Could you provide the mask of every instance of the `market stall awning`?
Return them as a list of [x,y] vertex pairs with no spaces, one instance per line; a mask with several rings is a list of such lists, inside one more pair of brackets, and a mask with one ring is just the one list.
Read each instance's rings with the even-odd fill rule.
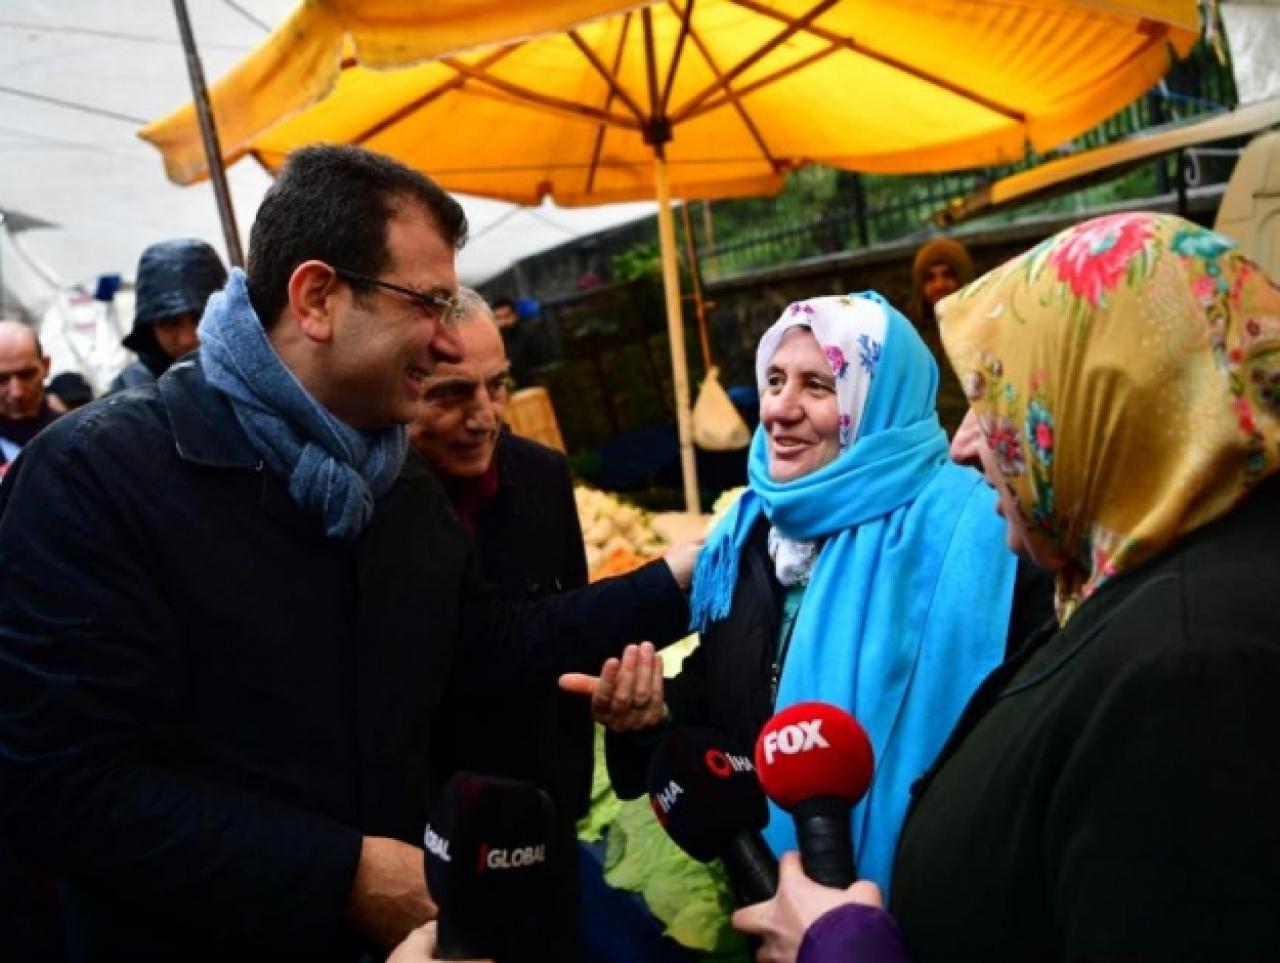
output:
[[966,197],[954,200],[932,218],[939,226],[946,227],[965,220],[1081,188],[1097,181],[1117,176],[1145,161],[1176,151],[1252,134],[1280,125],[1280,97],[1219,114],[1206,119],[1172,125],[1140,134],[1097,149],[1058,159],[998,180]]

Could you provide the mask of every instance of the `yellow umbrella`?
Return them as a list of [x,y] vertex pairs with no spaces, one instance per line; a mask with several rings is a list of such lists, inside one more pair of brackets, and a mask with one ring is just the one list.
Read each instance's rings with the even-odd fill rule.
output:
[[[249,153],[274,170],[296,146],[319,141],[362,144],[415,165],[451,190],[528,204],[549,196],[568,206],[657,197],[686,503],[697,508],[671,199],[775,194],[788,171],[812,162],[865,171],[920,172],[1020,160],[1028,143],[1043,151],[1087,129],[1150,87],[1196,40],[1199,25],[1197,0],[667,0],[649,5],[602,0],[362,0],[310,0],[211,92],[226,161]],[[189,106],[144,128],[141,135],[162,150],[171,179],[186,184],[206,174],[194,111]]]

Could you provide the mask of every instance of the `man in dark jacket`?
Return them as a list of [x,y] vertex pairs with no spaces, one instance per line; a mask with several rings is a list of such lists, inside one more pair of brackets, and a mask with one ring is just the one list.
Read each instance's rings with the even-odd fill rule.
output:
[[9,466],[26,444],[58,417],[59,413],[49,405],[44,383],[51,363],[44,354],[34,330],[22,322],[14,320],[0,320],[0,477],[4,476]]
[[227,273],[217,253],[205,242],[193,239],[179,239],[156,243],[145,249],[139,261],[135,290],[135,312],[132,330],[122,341],[138,358],[114,379],[109,388],[111,392],[154,381],[175,361],[197,346],[196,326],[210,296],[225,285]]
[[[501,336],[488,306],[474,291],[459,291],[459,332],[464,357],[458,362],[441,364],[425,392],[422,414],[408,428],[411,443],[442,479],[461,523],[475,536],[484,573],[512,599],[533,599],[586,584],[587,572],[584,546],[567,461],[561,453],[502,429],[511,372]],[[460,662],[448,691],[436,740],[435,761],[445,771],[463,769],[531,781],[549,791],[556,808],[561,860],[557,883],[558,958],[566,961],[576,956],[570,945],[576,935],[576,821],[589,807],[593,756],[593,726],[586,700],[521,684],[497,694],[483,672]]]
[[450,320],[456,283],[453,255],[467,228],[461,208],[431,181],[393,161],[355,148],[317,147],[295,152],[264,199],[252,230],[248,276],[237,269],[203,315],[200,350],[171,367],[157,382],[63,417],[19,458],[0,492],[0,815],[14,842],[62,877],[70,954],[76,960],[350,960],[394,944],[434,913],[418,847],[429,803],[431,722],[455,653],[475,651],[497,685],[509,674],[549,688],[565,665],[592,666],[633,638],[674,639],[688,615],[672,569],[687,575],[689,557],[529,606],[506,605],[482,578],[478,556],[429,470],[407,451],[402,425],[416,415],[426,380],[438,363],[460,357]]

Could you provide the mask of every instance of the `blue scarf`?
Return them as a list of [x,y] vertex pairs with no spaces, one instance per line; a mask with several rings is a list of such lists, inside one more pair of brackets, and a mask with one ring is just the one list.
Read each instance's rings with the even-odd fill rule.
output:
[[[852,812],[852,829],[858,873],[889,891],[894,852],[909,800],[909,787],[932,762],[973,690],[1003,658],[1017,561],[1005,545],[1005,526],[995,512],[995,494],[977,472],[951,463],[934,407],[938,380],[937,365],[909,322],[876,294],[812,301],[820,314],[843,301],[873,301],[886,315],[885,337],[855,440],[825,467],[784,484],[770,480],[765,429],[758,428],[749,453],[749,489],[711,535],[697,565],[691,602],[695,629],[728,615],[743,545],[762,515],[788,538],[823,540],[797,619],[780,683],[776,709],[811,699],[836,704],[853,714],[868,732],[875,752],[876,772],[868,795]],[[793,819],[773,805],[765,837],[776,853],[796,848]]]
[[210,299],[198,329],[202,367],[209,383],[228,397],[239,422],[268,467],[285,482],[294,501],[306,511],[320,517],[327,537],[348,540],[357,537],[372,518],[375,500],[389,490],[400,472],[407,450],[406,433],[401,425],[374,432],[361,432],[338,419],[312,397],[276,354],[249,300],[245,276],[241,269],[233,269],[224,290]]

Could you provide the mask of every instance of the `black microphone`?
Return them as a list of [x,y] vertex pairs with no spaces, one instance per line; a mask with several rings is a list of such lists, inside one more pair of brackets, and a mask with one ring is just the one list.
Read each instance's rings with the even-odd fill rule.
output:
[[559,854],[552,853],[554,806],[547,793],[530,783],[460,771],[448,781],[424,832],[425,868],[429,891],[439,907],[436,956],[441,959],[491,958],[501,963],[543,960],[551,954],[549,923],[553,917],[550,865]]
[[694,859],[705,862],[721,858],[743,906],[771,899],[778,887],[778,862],[759,834],[768,822],[768,807],[750,756],[714,730],[696,727],[672,726],[652,754],[648,774],[650,802],[658,819],[672,840]]

